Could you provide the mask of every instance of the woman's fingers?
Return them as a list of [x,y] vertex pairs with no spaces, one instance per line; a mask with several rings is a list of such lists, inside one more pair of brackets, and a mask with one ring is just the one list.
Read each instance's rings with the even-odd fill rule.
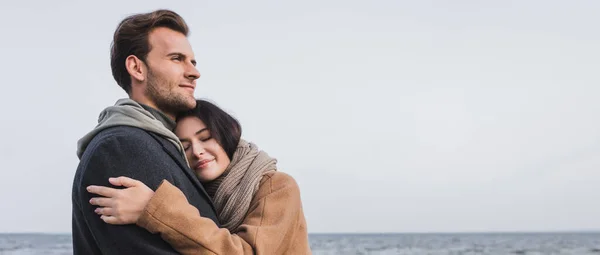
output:
[[90,204],[100,206],[102,207],[111,206],[113,205],[113,199],[109,198],[101,197],[94,197],[89,200]]
[[96,213],[102,216],[114,216],[115,212],[114,212],[113,208],[107,207],[99,207],[95,209],[95,213]]
[[124,219],[123,216],[117,215],[115,215],[116,211],[112,208],[106,207],[100,207],[96,209],[95,208],[95,212],[100,215],[100,217],[104,222],[115,225],[122,225],[131,223]]
[[118,194],[119,190],[112,188],[101,186],[91,185],[86,188],[88,192],[106,197],[114,197]]
[[116,217],[112,216],[102,215],[100,218],[105,222],[111,224],[121,224],[119,219]]
[[91,193],[99,195],[101,197],[95,197],[90,199],[90,204],[101,207],[94,212],[100,215],[103,221],[110,224],[131,224],[136,223],[140,216],[143,212],[145,207],[154,194],[154,191],[140,181],[126,177],[119,177],[115,178],[110,178],[109,181],[112,185],[127,187],[122,189],[118,189],[101,186],[90,185],[86,189]]
[[134,179],[122,176],[121,177],[113,178],[109,178],[109,182],[114,185],[116,186],[133,187],[138,186],[140,182]]

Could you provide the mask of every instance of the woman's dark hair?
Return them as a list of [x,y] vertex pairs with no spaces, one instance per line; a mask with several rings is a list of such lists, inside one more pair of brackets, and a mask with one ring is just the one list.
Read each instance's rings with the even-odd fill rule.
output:
[[176,118],[177,122],[183,118],[192,116],[198,118],[204,122],[211,135],[225,151],[229,158],[231,160],[241,138],[241,127],[238,121],[232,116],[217,106],[205,100],[196,100],[196,106],[194,109],[180,113]]

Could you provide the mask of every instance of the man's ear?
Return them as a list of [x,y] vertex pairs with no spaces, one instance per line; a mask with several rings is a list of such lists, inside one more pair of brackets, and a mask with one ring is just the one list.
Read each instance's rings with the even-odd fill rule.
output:
[[128,72],[132,78],[141,82],[145,80],[146,74],[145,63],[135,56],[131,55],[127,57],[125,62],[126,68]]

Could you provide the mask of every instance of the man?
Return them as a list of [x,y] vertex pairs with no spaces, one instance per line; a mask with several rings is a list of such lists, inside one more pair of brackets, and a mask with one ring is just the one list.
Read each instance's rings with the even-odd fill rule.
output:
[[202,216],[210,218],[218,224],[215,209],[210,199],[194,174],[188,167],[181,144],[172,132],[175,126],[175,117],[177,112],[195,108],[194,88],[200,75],[195,66],[194,54],[187,39],[188,28],[184,20],[176,13],[166,10],[159,10],[149,13],[133,15],[124,19],[115,31],[111,52],[111,66],[113,75],[118,84],[128,93],[129,99],[119,100],[115,106],[109,107],[101,113],[98,126],[78,142],[78,154],[80,162],[75,175],[72,194],[73,212],[72,216],[73,244],[74,254],[178,254],[160,236],[151,233],[135,225],[111,225],[103,221],[110,220],[110,216],[101,218],[93,211],[97,208],[90,204],[91,195],[85,190],[88,185],[100,185],[109,186],[109,177],[127,176],[141,181],[155,191],[164,179],[174,184],[183,191],[189,202],[197,208]]

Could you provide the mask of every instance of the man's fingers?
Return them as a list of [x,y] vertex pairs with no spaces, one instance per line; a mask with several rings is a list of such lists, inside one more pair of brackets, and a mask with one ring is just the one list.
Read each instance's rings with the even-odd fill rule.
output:
[[94,197],[89,200],[90,204],[99,206],[103,207],[112,206],[112,200],[111,198],[99,197]]
[[101,186],[91,185],[86,188],[88,192],[106,197],[115,197],[115,196],[118,191],[117,189]]
[[138,185],[140,182],[134,179],[122,176],[121,177],[113,178],[109,178],[109,182],[114,185],[116,186],[133,187],[138,186]]

